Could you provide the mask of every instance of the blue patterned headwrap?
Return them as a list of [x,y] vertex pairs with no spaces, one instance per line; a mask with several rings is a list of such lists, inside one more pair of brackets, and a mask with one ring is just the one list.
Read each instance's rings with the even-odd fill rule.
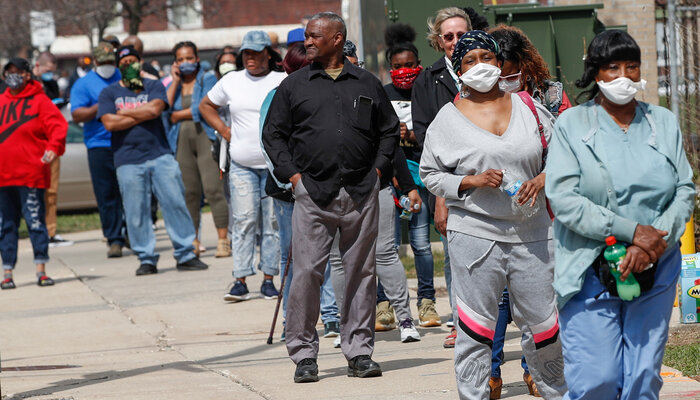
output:
[[461,36],[454,49],[451,59],[453,70],[458,73],[461,68],[461,62],[465,55],[470,51],[476,49],[483,49],[493,52],[500,61],[502,58],[500,48],[496,40],[489,34],[480,30],[473,30],[467,32]]

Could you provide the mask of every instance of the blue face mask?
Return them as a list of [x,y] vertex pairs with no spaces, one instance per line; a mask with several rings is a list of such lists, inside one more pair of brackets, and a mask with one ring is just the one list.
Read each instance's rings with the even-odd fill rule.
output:
[[183,62],[178,65],[179,70],[181,74],[185,75],[189,75],[193,73],[197,70],[199,63],[195,63]]
[[44,81],[49,81],[53,80],[54,74],[54,73],[50,71],[42,74],[41,75],[41,79]]

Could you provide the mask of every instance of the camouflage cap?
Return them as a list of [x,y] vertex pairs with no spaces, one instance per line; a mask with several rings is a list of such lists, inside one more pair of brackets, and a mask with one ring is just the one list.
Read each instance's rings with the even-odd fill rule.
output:
[[114,48],[110,43],[102,41],[97,46],[93,48],[93,55],[95,62],[101,63],[108,62],[116,62],[116,57]]

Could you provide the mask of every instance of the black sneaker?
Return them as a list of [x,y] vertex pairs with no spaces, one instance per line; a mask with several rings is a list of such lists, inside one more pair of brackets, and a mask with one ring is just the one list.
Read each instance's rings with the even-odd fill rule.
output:
[[69,246],[74,244],[74,242],[63,238],[59,235],[55,235],[49,238],[49,247],[51,248],[58,247]]
[[179,271],[184,271],[205,270],[208,269],[208,265],[202,262],[199,258],[196,257],[183,263],[178,263],[176,267]]
[[157,274],[157,270],[156,266],[148,263],[142,263],[138,269],[136,270],[136,274],[137,276],[142,275]]
[[382,376],[382,372],[380,367],[377,363],[373,361],[369,355],[361,355],[353,358],[348,362],[348,368],[347,372],[348,376],[353,377],[359,377],[361,378]]
[[37,285],[41,287],[52,286],[55,284],[54,280],[49,277],[45,275],[42,276],[37,279]]
[[331,321],[324,323],[324,338],[336,337],[340,335],[339,326],[339,322],[337,321]]
[[294,382],[297,383],[316,382],[319,380],[318,373],[318,368],[316,360],[311,358],[307,358],[302,360],[297,364],[295,373],[294,378]]

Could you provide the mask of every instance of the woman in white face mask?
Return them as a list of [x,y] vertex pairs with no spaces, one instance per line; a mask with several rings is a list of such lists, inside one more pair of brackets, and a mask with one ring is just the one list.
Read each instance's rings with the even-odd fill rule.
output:
[[[555,215],[554,238],[557,243],[554,287],[558,297],[566,379],[569,391],[564,399],[658,399],[662,382],[660,371],[681,264],[679,239],[693,210],[695,191],[692,179],[693,174],[685,154],[682,136],[675,116],[667,109],[635,100],[635,95],[645,87],[640,68],[641,51],[634,39],[625,32],[611,29],[596,36],[588,48],[582,78],[575,83],[580,88],[593,87],[586,93],[591,100],[564,112],[557,121],[547,161],[546,191]],[[626,248],[626,255],[617,268],[622,280],[638,284],[637,296],[618,296],[616,280],[602,254],[611,235]]]
[[[499,311],[498,304],[506,284],[512,294],[513,318],[524,333],[522,345],[533,378],[542,396],[549,399],[559,399],[565,391],[565,386],[552,279],[553,268],[551,230],[551,221],[544,204],[542,189],[544,185],[543,162],[544,147],[553,123],[553,117],[544,107],[527,98],[533,110],[520,95],[505,92],[497,85],[501,72],[502,60],[497,42],[484,31],[469,31],[462,36],[455,47],[451,62],[462,83],[461,98],[454,104],[448,103],[441,109],[428,129],[420,164],[420,175],[425,185],[433,194],[444,198],[448,207],[447,236],[452,267],[452,290],[457,336],[455,347],[455,370],[460,399],[488,399],[490,395],[489,380],[492,348]],[[538,127],[538,119],[542,125],[542,133]]]

